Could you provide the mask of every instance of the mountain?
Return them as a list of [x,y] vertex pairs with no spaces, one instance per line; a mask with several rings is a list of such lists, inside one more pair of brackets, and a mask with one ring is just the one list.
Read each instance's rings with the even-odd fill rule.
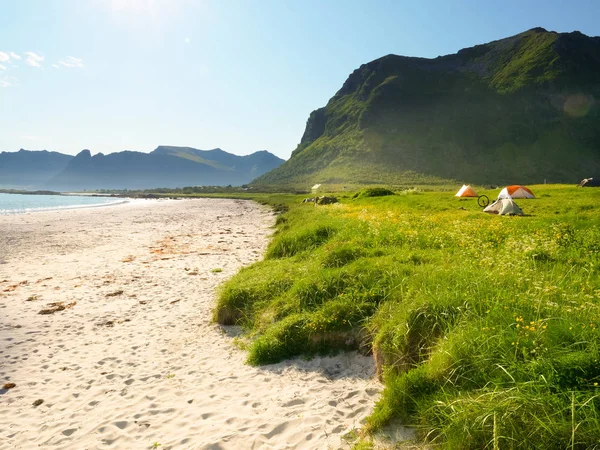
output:
[[149,154],[130,151],[126,151],[105,155],[101,153],[91,156],[90,150],[84,150],[71,160],[65,169],[50,180],[46,187],[61,190],[98,189],[139,189],[163,187],[170,188],[201,185],[215,185],[220,186],[245,184],[281,164],[283,160],[263,150],[246,156],[237,156],[218,149],[206,151],[185,147],[160,146]]
[[31,151],[22,149],[17,152],[0,152],[0,187],[6,188],[25,189],[30,189],[41,187],[44,181],[48,180],[64,170],[73,156],[44,150],[40,151]]
[[362,66],[353,72],[327,105],[310,113],[302,139],[289,160],[276,169],[253,181],[257,185],[310,185],[314,183],[414,184],[446,182],[451,179],[480,184],[533,183],[542,181],[575,183],[588,174],[600,172],[600,37],[588,37],[578,32],[558,33],[536,28],[512,37],[461,50],[457,53],[432,59],[387,55]]
[[150,153],[124,151],[105,155],[101,153],[92,156],[90,150],[83,150],[75,157],[54,152],[22,150],[16,153],[0,152],[0,187],[28,189],[48,189],[66,191],[89,189],[138,189],[164,187],[169,188],[200,185],[242,185],[280,165],[283,160],[266,151],[259,151],[247,156],[237,156],[218,149],[204,151],[187,147],[160,146]]
[[242,173],[250,179],[255,178],[277,167],[285,161],[272,154],[265,150],[260,151],[244,156],[233,155],[218,148],[211,150],[200,150],[188,147],[180,147],[160,146],[150,154],[169,155],[187,159],[214,167],[218,169],[229,169]]

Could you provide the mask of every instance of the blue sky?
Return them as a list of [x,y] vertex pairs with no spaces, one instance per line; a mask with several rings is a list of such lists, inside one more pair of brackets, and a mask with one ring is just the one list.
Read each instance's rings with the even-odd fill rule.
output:
[[4,0],[0,5],[0,151],[16,151],[20,148],[51,150],[74,154],[87,147],[92,153],[131,150],[149,152],[159,145],[182,145],[205,149],[218,147],[235,154],[248,154],[263,148],[287,159],[301,138],[309,112],[326,104],[352,71],[364,63],[390,53],[412,56],[433,57],[518,33],[537,26],[560,32],[579,31],[592,36],[600,36],[600,0],[506,0],[501,2],[420,0],[319,0]]

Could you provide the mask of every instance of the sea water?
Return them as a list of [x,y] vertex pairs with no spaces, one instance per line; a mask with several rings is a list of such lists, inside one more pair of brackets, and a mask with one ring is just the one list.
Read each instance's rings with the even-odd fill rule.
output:
[[10,194],[0,193],[0,215],[23,213],[80,208],[103,206],[113,204],[126,203],[128,200],[120,198],[85,196],[67,195],[39,195],[17,194]]

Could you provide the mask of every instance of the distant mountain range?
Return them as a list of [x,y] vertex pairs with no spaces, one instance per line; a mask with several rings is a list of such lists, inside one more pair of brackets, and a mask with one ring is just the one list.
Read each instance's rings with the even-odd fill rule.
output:
[[364,65],[354,71],[326,106],[311,113],[300,143],[288,161],[254,181],[258,185],[310,186],[314,183],[395,184],[416,184],[445,183],[452,180],[481,184],[564,182],[576,183],[582,178],[600,173],[600,37],[588,37],[578,32],[558,33],[536,28],[512,37],[461,50],[457,53],[432,59],[388,55]]
[[30,188],[34,189],[43,188],[46,182],[66,168],[73,156],[44,150],[42,151],[29,151],[21,149],[19,152],[0,152],[0,188]]
[[218,186],[247,184],[253,179],[279,166],[285,161],[266,151],[259,151],[247,156],[234,155],[217,148],[212,150],[200,150],[188,147],[160,146],[150,153],[126,151],[105,155],[101,153],[92,156],[90,150],[84,150],[74,157],[55,152],[21,150],[17,152],[0,152],[0,187],[19,189],[48,189],[64,191],[103,189],[139,189],[165,187],[170,188],[189,186],[208,185]]

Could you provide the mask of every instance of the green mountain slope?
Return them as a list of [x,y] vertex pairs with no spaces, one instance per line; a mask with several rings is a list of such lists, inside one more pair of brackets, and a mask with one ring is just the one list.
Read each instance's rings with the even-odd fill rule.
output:
[[456,54],[430,59],[388,55],[364,65],[354,71],[326,106],[311,113],[301,142],[288,161],[276,169],[253,181],[258,185],[305,185],[313,183],[352,183],[427,184],[457,180],[483,184],[550,182],[576,182],[581,178],[600,171],[600,49],[600,38],[586,36],[578,32],[560,34],[536,28],[512,37],[462,50]]
[[173,156],[190,160],[194,162],[229,171],[243,173],[246,178],[250,177],[250,179],[261,175],[277,167],[282,164],[284,160],[265,150],[257,151],[249,155],[240,156],[226,152],[219,148],[208,150],[201,150],[189,147],[163,146],[159,146],[150,154],[157,155]]

